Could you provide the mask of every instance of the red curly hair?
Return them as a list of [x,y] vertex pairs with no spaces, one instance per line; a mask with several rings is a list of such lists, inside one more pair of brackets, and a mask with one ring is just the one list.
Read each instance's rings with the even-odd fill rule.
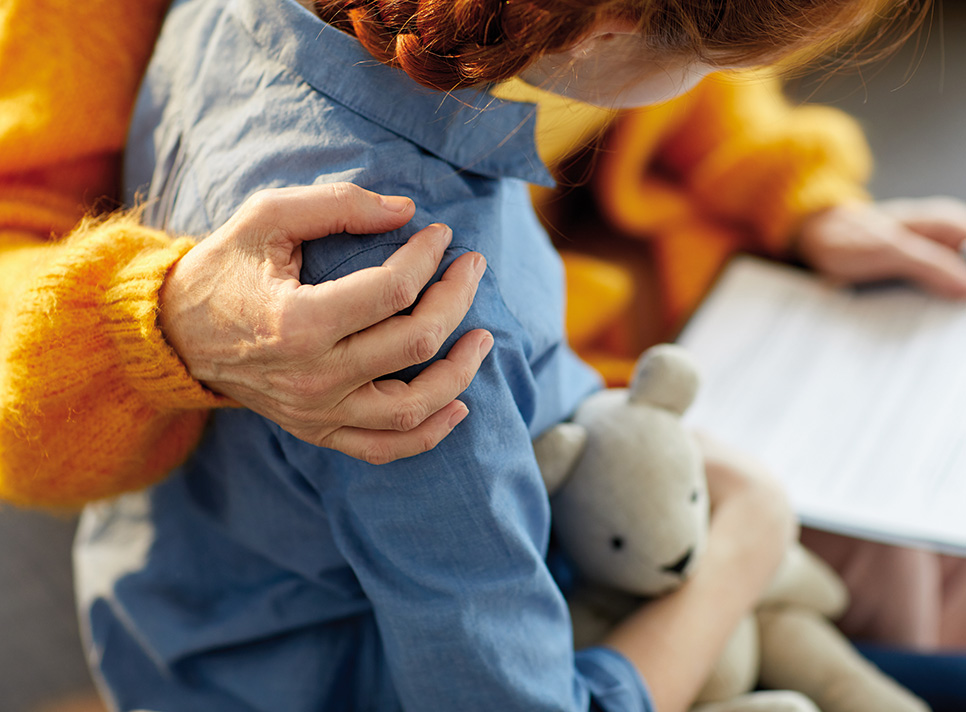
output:
[[895,27],[900,20],[908,20],[905,33],[888,41],[889,47],[904,39],[926,16],[932,0],[315,0],[316,11],[323,20],[354,36],[380,61],[400,68],[423,86],[444,91],[502,81],[518,74],[539,56],[572,47],[602,17],[633,22],[653,49],[722,65],[771,63],[792,56],[799,60],[858,35],[871,24],[884,28]]

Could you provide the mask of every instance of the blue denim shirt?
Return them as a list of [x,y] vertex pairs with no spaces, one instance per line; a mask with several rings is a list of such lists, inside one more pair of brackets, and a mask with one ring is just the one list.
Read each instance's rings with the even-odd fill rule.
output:
[[153,490],[90,507],[84,514],[76,551],[79,599],[97,672],[118,708],[180,712],[398,710],[515,712],[651,709],[647,691],[633,667],[617,653],[601,648],[573,653],[566,602],[545,565],[551,513],[531,448],[531,438],[569,413],[599,382],[566,346],[562,326],[562,273],[558,258],[530,208],[526,183],[550,180],[533,146],[533,106],[500,102],[480,91],[445,95],[428,91],[368,57],[355,40],[325,25],[291,0],[182,0],[172,9],[139,99],[126,167],[127,189],[146,191],[152,223],[172,231],[201,235],[218,226],[254,191],[270,186],[348,180],[379,191],[411,195],[419,208],[413,222],[401,231],[368,237],[334,237],[305,244],[303,280],[320,283],[382,262],[417,229],[437,220],[451,225],[455,234],[445,262],[470,249],[485,253],[489,265],[471,311],[453,339],[477,326],[492,330],[496,345],[464,397],[471,415],[431,453],[376,467],[300,441],[245,409],[217,411],[193,457]]

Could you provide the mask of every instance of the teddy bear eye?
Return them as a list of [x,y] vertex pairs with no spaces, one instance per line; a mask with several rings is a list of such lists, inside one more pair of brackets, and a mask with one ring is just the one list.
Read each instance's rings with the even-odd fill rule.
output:
[[696,489],[691,492],[690,500],[692,503],[696,503],[699,499],[700,495],[699,496],[699,491]]
[[612,549],[617,550],[621,550],[624,546],[624,541],[623,537],[616,536],[611,539],[611,543]]

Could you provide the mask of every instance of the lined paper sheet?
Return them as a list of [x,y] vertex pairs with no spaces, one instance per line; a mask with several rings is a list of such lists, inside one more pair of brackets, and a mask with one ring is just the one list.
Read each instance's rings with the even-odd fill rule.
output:
[[889,542],[928,546],[966,556],[966,307],[899,286],[851,290],[835,288],[800,270],[743,256],[733,262],[678,340],[695,355],[702,369],[702,387],[686,421],[754,454],[786,483],[792,502],[804,522],[814,526]]

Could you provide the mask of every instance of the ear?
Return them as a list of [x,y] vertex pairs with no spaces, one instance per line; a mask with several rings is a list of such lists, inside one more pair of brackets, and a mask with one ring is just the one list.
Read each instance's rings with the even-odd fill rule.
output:
[[682,415],[693,401],[699,387],[699,374],[697,366],[690,354],[682,347],[671,344],[662,344],[648,349],[638,361],[629,389],[629,399],[631,403],[655,405]]
[[562,486],[583,452],[587,441],[587,432],[585,428],[573,423],[561,423],[544,432],[533,443],[535,455],[548,493],[552,495]]

